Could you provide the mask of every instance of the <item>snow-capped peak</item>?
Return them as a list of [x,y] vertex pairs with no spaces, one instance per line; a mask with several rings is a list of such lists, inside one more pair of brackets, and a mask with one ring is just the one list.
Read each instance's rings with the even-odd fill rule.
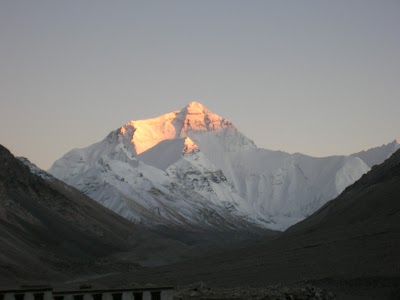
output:
[[228,120],[214,113],[198,102],[191,102],[186,106],[180,110],[162,115],[151,119],[132,121],[120,128],[119,133],[122,136],[134,146],[134,150],[137,154],[141,154],[164,140],[188,137],[194,133],[214,131],[218,131],[224,128],[234,128],[233,124]]
[[190,112],[195,113],[196,111],[205,113],[205,112],[209,111],[205,106],[200,103],[196,101],[193,101],[189,103],[184,109],[188,110],[186,111],[192,111]]
[[177,129],[178,127],[180,132],[179,135],[181,137],[185,137],[194,132],[198,132],[217,131],[225,127],[234,127],[232,123],[228,120],[224,118],[217,115],[209,110],[201,104],[197,102],[191,102],[179,112],[176,119],[177,121]]
[[230,227],[236,227],[249,221],[274,229],[284,229],[312,213],[329,200],[335,197],[347,186],[359,178],[369,169],[368,162],[374,163],[385,160],[399,144],[387,145],[381,149],[356,154],[352,157],[338,156],[323,158],[314,158],[299,154],[291,154],[257,148],[253,142],[237,130],[230,121],[212,112],[198,102],[191,102],[183,108],[151,119],[132,121],[109,134],[104,140],[83,149],[72,150],[54,163],[49,172],[56,177],[67,182],[128,219],[149,224],[197,224],[203,226],[205,218],[209,224],[226,224]]

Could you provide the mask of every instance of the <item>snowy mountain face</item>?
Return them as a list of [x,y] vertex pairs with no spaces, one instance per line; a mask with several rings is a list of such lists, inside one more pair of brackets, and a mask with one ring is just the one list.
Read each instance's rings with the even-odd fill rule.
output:
[[100,203],[132,221],[148,225],[189,226],[222,229],[246,228],[254,225],[274,229],[282,230],[310,215],[329,200],[335,197],[370,169],[360,156],[338,156],[318,158],[257,148],[253,142],[238,131],[230,121],[213,113],[199,103],[191,102],[184,109],[146,120],[132,121],[112,132],[102,141],[83,149],[72,150],[54,163],[49,172],[56,177],[79,189]]

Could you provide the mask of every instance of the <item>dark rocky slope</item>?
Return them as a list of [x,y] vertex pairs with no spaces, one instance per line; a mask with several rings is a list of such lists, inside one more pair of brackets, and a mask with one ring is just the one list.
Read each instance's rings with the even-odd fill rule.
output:
[[[0,282],[10,282],[38,280],[60,280],[64,278],[70,278],[71,274],[111,270],[118,266],[118,260],[112,257],[128,251],[134,253],[129,255],[129,262],[126,267],[136,266],[133,262],[148,259],[152,254],[156,255],[163,248],[182,248],[179,242],[168,239],[164,240],[154,233],[138,227],[100,205],[73,188],[53,178],[46,180],[30,172],[29,168],[14,156],[5,148],[0,145]],[[149,253],[148,247],[153,247],[153,251]],[[154,249],[156,245],[160,250]]]

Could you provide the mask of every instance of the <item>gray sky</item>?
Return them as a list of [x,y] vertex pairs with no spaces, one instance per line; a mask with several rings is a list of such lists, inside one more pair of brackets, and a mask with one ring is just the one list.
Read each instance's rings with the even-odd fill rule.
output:
[[181,108],[193,100],[199,101],[216,113],[229,119],[260,147],[319,156],[347,154],[389,142],[400,135],[400,1],[347,1],[236,1],[232,0],[176,1],[79,1],[36,1],[1,0],[0,5],[0,142],[15,154],[25,156],[44,169],[70,149],[85,147],[104,138],[109,132],[132,120],[152,117]]

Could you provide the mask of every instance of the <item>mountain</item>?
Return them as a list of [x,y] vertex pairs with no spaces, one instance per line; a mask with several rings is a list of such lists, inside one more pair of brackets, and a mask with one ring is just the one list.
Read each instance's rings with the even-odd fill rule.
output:
[[251,228],[255,226],[282,230],[310,215],[328,201],[336,196],[370,169],[359,157],[339,156],[319,158],[257,148],[253,142],[242,134],[228,119],[219,116],[197,102],[191,102],[185,108],[152,119],[132,121],[112,132],[103,140],[86,148],[72,150],[54,163],[49,171],[55,177],[75,187],[105,206],[131,221],[152,226],[195,227],[220,229]]
[[[129,268],[135,268],[141,265],[156,265],[169,263],[190,256],[188,253],[198,253],[185,242],[188,237],[170,238],[161,232],[155,232],[137,226],[99,204],[74,188],[58,180],[30,163],[27,159],[14,157],[7,149],[0,145],[0,227],[0,284],[15,284],[15,282],[30,282],[69,279],[77,274],[83,275],[119,271]],[[174,232],[169,231],[169,236],[173,236]]]
[[351,156],[361,158],[370,168],[375,165],[381,164],[383,162],[399,149],[400,149],[400,143],[395,139],[390,143],[383,145],[379,147],[375,147],[367,150],[352,154]]
[[[169,267],[154,268],[107,277],[102,281],[114,284],[138,280],[151,280],[158,282],[167,278],[171,284],[182,285],[202,281],[204,286],[219,286],[235,288],[242,287],[264,287],[277,284],[302,286],[306,290],[310,288],[310,284],[319,286],[331,290],[337,295],[337,299],[399,299],[400,291],[400,149],[382,164],[374,167],[335,199],[330,201],[311,216],[291,227],[274,240],[250,244],[238,250],[228,251],[222,254],[177,264]],[[325,299],[315,293],[308,298],[300,299]]]

